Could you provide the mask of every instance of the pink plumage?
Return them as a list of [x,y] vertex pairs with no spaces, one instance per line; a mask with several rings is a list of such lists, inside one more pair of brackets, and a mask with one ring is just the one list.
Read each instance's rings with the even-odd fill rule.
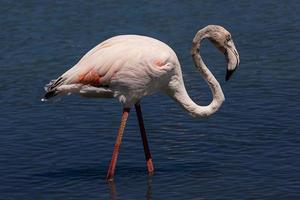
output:
[[141,110],[139,102],[145,96],[150,95],[158,91],[163,92],[172,98],[190,114],[194,117],[205,117],[213,114],[219,109],[225,99],[220,85],[213,75],[206,66],[201,57],[199,52],[200,44],[203,39],[208,38],[225,56],[228,63],[227,70],[226,80],[228,80],[236,68],[239,63],[239,56],[229,32],[221,26],[214,25],[210,25],[197,32],[193,40],[191,53],[196,67],[211,89],[213,96],[212,102],[206,106],[197,105],[189,96],[185,88],[182,76],[181,67],[175,52],[166,44],[156,39],[144,36],[134,35],[123,35],[114,37],[104,41],[92,49],[74,66],[57,79],[52,81],[45,87],[46,91],[45,98],[47,99],[60,94],[76,93],[86,97],[105,98],[115,98],[124,105],[123,114],[113,155],[108,172],[107,179],[112,179],[114,174],[119,148],[123,132],[130,109],[133,105],[136,108],[143,141],[148,170],[151,174],[154,169],[143,123]]

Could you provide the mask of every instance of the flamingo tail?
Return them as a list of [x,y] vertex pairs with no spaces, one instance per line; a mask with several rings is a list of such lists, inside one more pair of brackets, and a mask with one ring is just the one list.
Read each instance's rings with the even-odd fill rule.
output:
[[44,96],[45,99],[48,99],[53,97],[59,94],[61,92],[57,90],[57,87],[62,85],[64,81],[65,80],[61,77],[57,78],[59,79],[51,80],[44,88],[46,92]]

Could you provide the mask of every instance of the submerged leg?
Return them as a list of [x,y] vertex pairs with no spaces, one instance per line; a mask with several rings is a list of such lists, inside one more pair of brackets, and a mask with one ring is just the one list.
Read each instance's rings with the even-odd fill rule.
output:
[[149,147],[148,143],[145,129],[142,115],[140,103],[136,103],[135,106],[137,116],[139,124],[142,139],[145,155],[146,161],[148,172],[148,173],[152,173],[154,172],[153,161],[152,163],[152,158]]
[[112,158],[110,162],[110,163],[106,179],[108,180],[112,180],[114,175],[116,165],[119,151],[119,149],[121,142],[123,134],[128,117],[130,110],[130,108],[124,108],[123,111],[121,122],[118,132],[118,133],[114,147]]

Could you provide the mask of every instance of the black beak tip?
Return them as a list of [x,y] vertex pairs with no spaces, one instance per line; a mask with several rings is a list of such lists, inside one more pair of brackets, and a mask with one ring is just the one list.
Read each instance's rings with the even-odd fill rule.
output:
[[226,77],[225,76],[225,81],[228,81],[231,77],[233,73],[235,70],[227,70]]

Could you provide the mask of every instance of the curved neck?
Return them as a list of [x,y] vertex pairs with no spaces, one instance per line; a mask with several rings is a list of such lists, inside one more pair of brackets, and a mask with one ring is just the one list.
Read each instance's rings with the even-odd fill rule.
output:
[[187,92],[184,85],[183,80],[181,80],[182,82],[173,94],[172,96],[188,113],[194,117],[206,117],[211,115],[217,111],[220,107],[225,99],[225,98],[219,83],[207,67],[203,61],[201,57],[199,52],[200,46],[201,41],[205,38],[210,38],[210,29],[204,28],[197,32],[193,40],[191,53],[196,67],[202,76],[209,86],[211,91],[213,95],[213,99],[209,105],[205,106],[201,106],[192,101]]

